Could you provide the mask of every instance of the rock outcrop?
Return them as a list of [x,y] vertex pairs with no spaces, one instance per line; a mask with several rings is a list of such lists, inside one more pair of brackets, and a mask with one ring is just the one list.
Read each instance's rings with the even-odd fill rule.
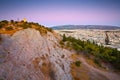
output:
[[53,33],[49,32],[48,31],[46,35],[41,35],[40,32],[34,29],[29,29],[31,28],[27,29],[26,29],[18,31],[11,36],[7,34],[1,34],[1,38],[2,38],[0,45],[0,79],[5,80],[72,80],[72,77],[70,73],[70,67],[71,59],[69,58],[71,54],[70,52],[65,49],[61,48],[59,44],[59,35],[57,38]]
[[[94,65],[96,64],[92,63],[92,65],[89,63],[87,58],[81,54],[78,55],[74,50],[70,50],[72,51],[71,53],[69,50],[63,49],[66,47],[60,45],[61,37],[54,32],[52,32],[48,31],[43,34],[42,35],[41,28],[39,31],[35,29],[31,28],[27,28],[29,29],[24,29],[16,32],[12,34],[0,34],[0,80],[119,80],[120,78],[119,74],[115,72],[113,72],[109,70],[101,70],[104,69],[97,66],[95,68]],[[75,63],[77,61],[81,61],[81,64],[78,68]]]

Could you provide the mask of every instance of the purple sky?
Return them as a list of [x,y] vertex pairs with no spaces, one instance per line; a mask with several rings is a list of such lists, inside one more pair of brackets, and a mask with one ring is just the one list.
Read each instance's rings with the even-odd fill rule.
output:
[[63,25],[68,24],[68,25],[72,24],[81,25],[111,25],[120,26],[120,0],[0,0],[0,20],[12,20],[10,19],[16,20],[20,20],[24,18],[25,17],[29,21],[37,22],[46,26]]

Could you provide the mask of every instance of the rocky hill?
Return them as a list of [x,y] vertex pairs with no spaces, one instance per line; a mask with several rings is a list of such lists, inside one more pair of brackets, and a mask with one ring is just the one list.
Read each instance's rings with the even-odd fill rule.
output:
[[[103,69],[98,67],[92,66],[95,65],[92,61],[92,64],[94,65],[90,65],[87,61],[88,59],[81,55],[75,54],[77,53],[73,50],[70,50],[59,44],[62,38],[62,37],[58,35],[53,31],[50,29],[37,24],[37,25],[33,23],[28,23],[18,22],[13,24],[13,23],[10,22],[6,24],[8,25],[4,25],[5,27],[2,26],[0,30],[0,76],[0,80],[119,80],[120,78],[119,74],[108,69],[101,70]],[[7,29],[7,28],[10,24],[12,27]],[[24,26],[23,27],[19,26],[21,25],[24,24]],[[29,24],[29,28],[28,26]],[[25,30],[24,28],[25,26]],[[27,30],[26,28],[27,26]]]
[[46,36],[41,36],[41,35],[38,30],[32,29],[25,29],[27,30],[22,30],[17,32],[11,36],[5,34],[1,35],[2,39],[2,41],[0,47],[0,56],[1,54],[0,63],[0,78],[4,79],[5,80],[72,80],[72,78],[70,72],[70,58],[69,58],[71,53],[68,51],[59,47],[60,45],[58,44],[59,38],[55,37],[52,33],[48,32]]

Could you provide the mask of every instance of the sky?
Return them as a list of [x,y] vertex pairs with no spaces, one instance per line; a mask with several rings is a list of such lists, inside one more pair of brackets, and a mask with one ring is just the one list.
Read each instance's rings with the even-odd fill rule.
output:
[[36,22],[49,27],[51,26],[62,25],[109,25],[120,26],[120,0],[0,0],[0,20],[22,20],[23,18],[27,18],[27,21],[30,22]]

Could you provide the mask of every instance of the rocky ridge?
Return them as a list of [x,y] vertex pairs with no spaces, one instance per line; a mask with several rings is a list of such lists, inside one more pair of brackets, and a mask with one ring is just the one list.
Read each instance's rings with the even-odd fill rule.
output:
[[4,80],[72,80],[72,78],[70,72],[70,65],[71,59],[69,58],[71,54],[70,52],[65,49],[62,49],[59,44],[59,38],[61,37],[57,37],[53,34],[49,32],[47,32],[47,34],[43,36],[40,33],[40,32],[34,29],[29,29],[31,28],[27,29],[21,30],[15,33],[11,36],[7,34],[3,34],[1,35],[2,39],[2,43],[0,45],[0,78]]
[[[62,40],[62,37],[58,35],[53,31],[51,32],[44,28],[45,27],[41,27],[39,28],[32,28],[22,29],[14,32],[13,33],[11,29],[12,34],[6,34],[4,33],[0,34],[0,80],[119,80],[120,78],[119,74],[118,74],[115,72],[109,70],[102,70],[101,68],[99,69],[93,62],[92,65],[88,62],[87,61],[88,59],[83,56],[81,52],[78,56],[74,50],[65,49],[65,45],[60,45],[60,41]],[[74,63],[77,61],[81,61],[81,63],[79,67]],[[7,29],[5,32],[7,33]]]

